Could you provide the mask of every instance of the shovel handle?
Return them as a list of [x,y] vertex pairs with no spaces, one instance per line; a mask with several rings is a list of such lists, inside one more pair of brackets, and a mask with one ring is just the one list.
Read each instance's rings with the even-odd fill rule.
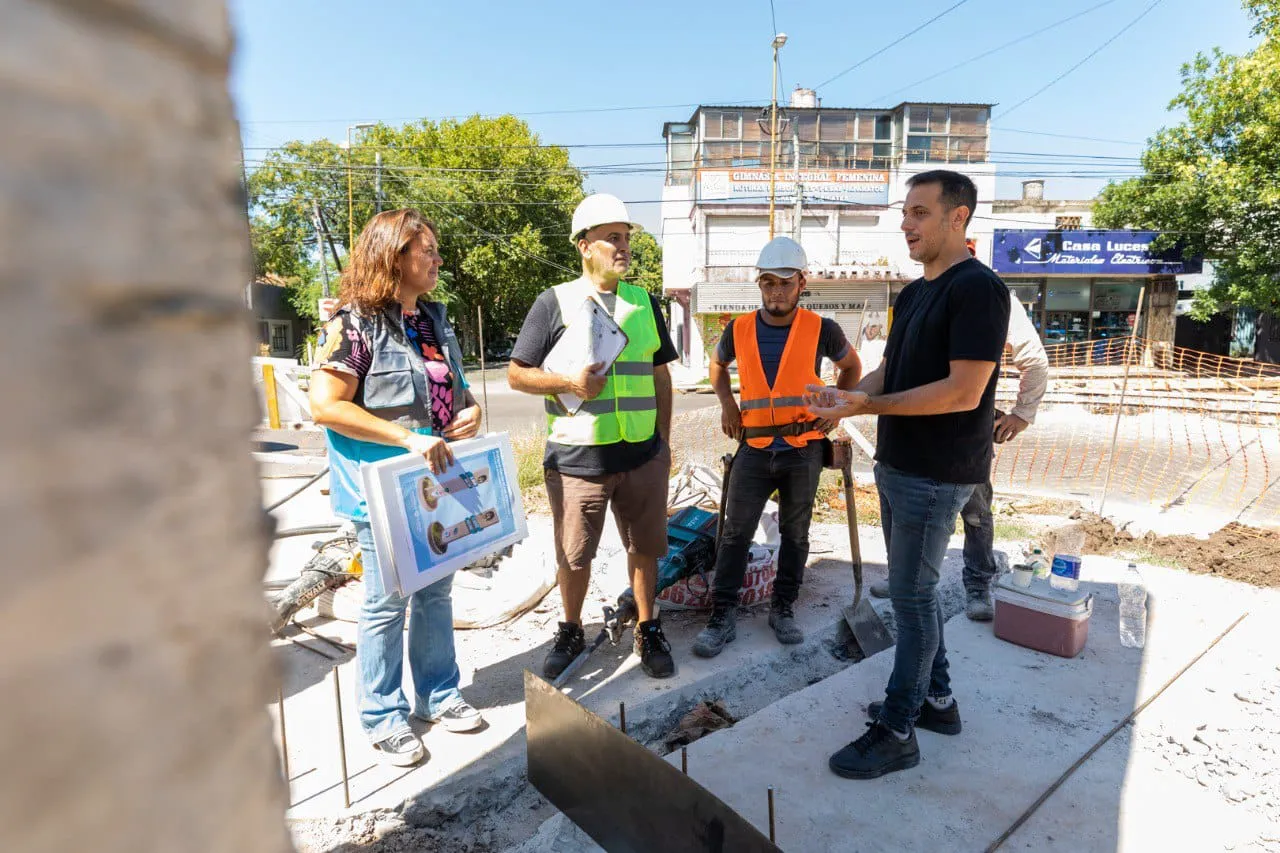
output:
[[854,599],[854,608],[858,605],[862,597],[863,577],[863,570],[858,529],[854,482],[852,472],[852,459],[847,456],[842,462],[841,473],[843,478],[846,506],[847,521],[849,530],[851,558],[855,584]]

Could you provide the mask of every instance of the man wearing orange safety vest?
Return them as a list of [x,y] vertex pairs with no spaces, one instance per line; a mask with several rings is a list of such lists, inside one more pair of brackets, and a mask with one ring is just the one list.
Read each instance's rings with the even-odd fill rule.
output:
[[[829,358],[838,369],[837,387],[852,389],[861,376],[861,361],[837,323],[798,306],[806,283],[807,258],[801,245],[788,237],[776,237],[762,248],[756,267],[763,308],[735,319],[724,332],[710,366],[710,380],[721,404],[723,432],[740,442],[723,497],[724,519],[716,561],[713,614],[692,648],[701,657],[713,657],[736,638],[736,609],[751,542],[767,500],[776,489],[779,495],[780,550],[768,622],[781,644],[800,643],[805,638],[794,617],[793,607],[801,585],[809,548],[808,535],[813,505],[823,460],[823,441],[837,423],[816,418],[806,409],[805,386],[817,382],[822,358]],[[727,368],[737,360],[741,402],[735,400]]]

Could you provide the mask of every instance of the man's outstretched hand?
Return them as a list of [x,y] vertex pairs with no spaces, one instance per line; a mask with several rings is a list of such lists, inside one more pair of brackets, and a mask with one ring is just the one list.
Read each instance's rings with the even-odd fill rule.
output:
[[809,411],[819,419],[830,421],[837,421],[842,418],[870,413],[870,398],[866,393],[858,391],[847,391],[820,385],[807,385],[805,398]]

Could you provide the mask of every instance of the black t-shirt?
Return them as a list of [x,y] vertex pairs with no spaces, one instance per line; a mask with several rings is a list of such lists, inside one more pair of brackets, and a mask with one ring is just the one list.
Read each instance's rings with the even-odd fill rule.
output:
[[[892,327],[885,349],[884,394],[899,392],[944,379],[949,375],[951,360],[1000,361],[1006,341],[1011,303],[1008,288],[992,270],[973,258],[954,265],[932,281],[918,278],[903,290],[895,303]],[[993,370],[978,407],[971,411],[928,416],[879,416],[876,460],[903,471],[947,483],[976,484],[988,481],[993,455],[994,400],[999,370]]]
[[[634,470],[656,456],[661,448],[661,437],[655,432],[654,436],[643,442],[619,442],[607,445],[579,446],[547,442],[544,458],[544,467],[574,476],[597,476]],[[565,330],[559,304],[552,289],[547,289],[536,299],[522,326],[511,354],[511,359],[533,367],[539,367]],[[677,359],[678,353],[671,339],[657,299],[651,295],[650,299],[659,337],[659,348],[652,359],[655,366],[665,365]],[[612,316],[616,310],[616,294],[599,293],[600,301]]]

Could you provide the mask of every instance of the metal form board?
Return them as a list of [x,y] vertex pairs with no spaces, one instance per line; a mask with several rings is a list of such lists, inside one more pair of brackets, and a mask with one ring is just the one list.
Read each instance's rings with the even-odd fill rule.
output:
[[640,744],[530,672],[525,671],[525,689],[529,782],[609,853],[781,853],[765,835],[710,792]]

